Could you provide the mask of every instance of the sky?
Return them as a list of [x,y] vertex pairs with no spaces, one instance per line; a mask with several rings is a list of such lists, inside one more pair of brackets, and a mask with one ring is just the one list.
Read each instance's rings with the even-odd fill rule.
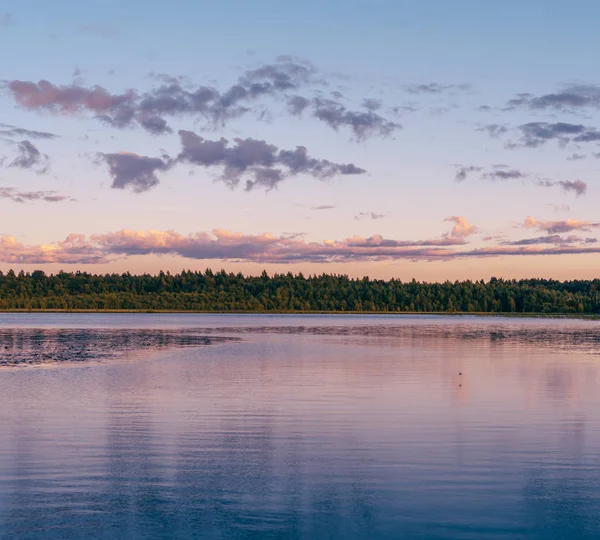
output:
[[596,277],[600,256],[597,173],[600,166],[600,42],[595,23],[600,19],[600,4],[592,0],[483,2],[476,0],[305,1],[301,3],[259,0],[149,2],[106,0],[73,1],[0,0],[0,269],[137,273],[213,269],[256,274],[261,272],[326,273],[426,281],[533,277],[579,279]]

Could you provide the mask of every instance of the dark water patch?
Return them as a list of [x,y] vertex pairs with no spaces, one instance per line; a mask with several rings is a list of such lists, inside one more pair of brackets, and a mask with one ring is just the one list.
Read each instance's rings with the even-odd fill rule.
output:
[[220,336],[207,336],[190,329],[173,330],[157,329],[140,330],[134,329],[12,329],[0,329],[0,366],[14,366],[69,362],[81,362],[114,358],[125,353],[172,348],[203,346],[237,339]]

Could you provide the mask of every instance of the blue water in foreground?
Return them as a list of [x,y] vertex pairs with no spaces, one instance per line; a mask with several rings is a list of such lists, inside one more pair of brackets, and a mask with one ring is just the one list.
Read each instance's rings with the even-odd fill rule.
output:
[[477,318],[470,317],[0,314],[0,539],[80,538],[201,539],[287,538],[292,539],[600,539],[600,322],[584,321]]

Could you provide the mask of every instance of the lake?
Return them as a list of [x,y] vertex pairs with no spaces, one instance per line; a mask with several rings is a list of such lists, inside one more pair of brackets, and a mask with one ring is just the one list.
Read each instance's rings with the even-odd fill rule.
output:
[[556,319],[514,319],[441,316],[114,314],[0,314],[0,539],[66,538],[221,539],[256,538],[327,539],[598,539],[600,531],[600,322]]

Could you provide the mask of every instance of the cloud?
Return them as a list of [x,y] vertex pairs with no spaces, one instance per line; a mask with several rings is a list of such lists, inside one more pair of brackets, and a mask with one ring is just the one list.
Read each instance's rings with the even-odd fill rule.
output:
[[435,83],[408,85],[404,87],[407,92],[414,94],[438,94],[450,91],[457,91],[464,92],[471,89],[471,84],[442,84],[433,82]]
[[[346,127],[350,128],[356,140],[361,141],[371,136],[377,135],[383,137],[388,137],[395,131],[403,128],[400,124],[388,120],[372,110],[358,111],[349,110],[341,103],[333,100],[320,98],[314,98],[311,103],[312,107],[311,113],[313,117],[325,123],[335,130],[337,130],[341,127]],[[289,103],[288,110],[290,110]]]
[[4,135],[10,137],[26,137],[36,139],[54,139],[60,137],[57,135],[52,133],[39,131],[20,128],[7,124],[0,123],[0,135]]
[[319,211],[326,210],[335,209],[335,206],[333,205],[318,205],[320,206],[315,206],[311,207],[311,210]]
[[553,204],[555,205],[550,205],[555,213],[565,212],[569,212],[570,210],[570,206],[568,205],[563,204],[561,205]]
[[562,188],[566,192],[572,191],[578,196],[586,194],[587,188],[587,184],[579,179],[575,181],[559,181],[558,183]]
[[500,180],[502,181],[514,179],[521,179],[526,178],[528,174],[516,169],[510,169],[503,167],[495,166],[495,169],[489,172],[482,175],[481,178],[483,178],[495,181],[496,180]]
[[309,62],[294,57],[282,56],[276,62],[243,72],[231,86],[221,91],[211,86],[202,85],[194,87],[184,84],[184,78],[165,75],[156,78],[161,83],[146,92],[132,90],[119,94],[113,94],[101,86],[85,87],[77,81],[68,85],[56,85],[46,80],[37,82],[16,80],[8,81],[4,84],[18,104],[29,109],[44,110],[59,114],[90,113],[98,120],[109,126],[120,129],[137,125],[155,135],[172,132],[165,117],[190,116],[197,120],[205,120],[210,127],[223,126],[231,120],[254,112],[259,114],[259,118],[268,117],[263,105],[254,105],[258,100],[269,98],[273,101],[284,101],[289,113],[298,116],[308,111],[312,117],[325,123],[333,129],[349,128],[355,140],[363,140],[372,136],[387,137],[402,126],[375,112],[381,108],[379,100],[363,99],[363,109],[354,110],[341,103],[341,94],[334,99],[324,99],[314,90],[307,97],[298,93],[305,87],[326,84],[316,77],[317,69]]
[[38,174],[42,174],[48,171],[49,167],[49,159],[47,155],[42,153],[28,140],[23,140],[17,144],[18,152],[17,156],[9,165],[9,167],[15,167],[25,169],[35,170]]
[[567,157],[566,159],[570,161],[574,161],[583,160],[587,158],[588,157],[584,154],[574,153],[572,155]]
[[22,203],[34,201],[41,201],[54,203],[55,202],[74,201],[75,199],[52,190],[38,191],[21,191],[14,187],[0,186],[0,199],[7,199],[15,202]]
[[481,172],[485,169],[481,167],[455,165],[457,171],[455,178],[456,181],[464,181],[471,173],[481,173],[478,178],[481,180],[504,181],[518,179],[522,180],[531,178],[535,185],[542,187],[561,187],[564,192],[572,192],[577,196],[585,195],[587,191],[587,183],[581,180],[569,181],[555,181],[545,178],[539,176],[535,176],[530,173],[517,169],[511,168],[506,165],[500,164],[495,164],[486,172]]
[[578,197],[586,194],[588,186],[586,182],[580,180],[570,181],[554,181],[547,179],[542,179],[536,180],[536,185],[543,187],[551,187],[560,186],[564,192],[573,192]]
[[510,149],[522,147],[535,148],[542,146],[551,140],[556,140],[562,147],[570,142],[594,142],[600,140],[600,132],[594,128],[585,126],[581,124],[575,124],[560,122],[555,123],[539,122],[532,122],[519,126],[522,135],[518,143],[509,142],[506,146]]
[[478,229],[467,221],[467,219],[461,216],[452,216],[445,218],[444,222],[453,222],[454,224],[453,229],[446,235],[449,237],[463,239],[478,232]]
[[246,189],[251,190],[257,187],[263,187],[268,190],[272,189],[286,178],[303,173],[319,179],[325,179],[340,175],[350,175],[363,174],[367,171],[352,164],[338,164],[325,159],[318,159],[310,157],[305,147],[299,146],[294,150],[280,150],[274,145],[261,140],[234,138],[231,145],[227,139],[222,138],[218,141],[205,139],[192,131],[180,130],[179,134],[182,146],[182,150],[176,161],[206,167],[222,167],[222,172],[219,179],[232,188],[237,187],[242,179],[246,179]]
[[457,170],[456,171],[455,179],[457,182],[461,182],[467,179],[468,176],[472,173],[483,171],[483,167],[471,166],[466,166],[456,165]]
[[508,108],[525,108],[533,110],[540,109],[569,110],[579,109],[588,107],[595,108],[600,108],[600,87],[595,85],[567,85],[561,92],[545,94],[539,96],[535,96],[531,94],[519,94],[507,103]]
[[384,214],[380,214],[372,212],[361,212],[356,216],[355,215],[354,220],[359,220],[366,219],[377,220],[385,218],[387,216]]
[[508,132],[508,127],[503,124],[491,123],[493,124],[489,124],[482,126],[478,127],[478,131],[484,131],[488,133],[490,137],[494,138],[498,138],[502,135]]
[[0,13],[0,26],[9,26],[13,24],[13,21],[12,14],[6,12],[4,13]]
[[157,185],[159,181],[157,173],[166,171],[172,166],[172,162],[169,158],[164,159],[141,156],[133,153],[122,152],[120,153],[100,153],[99,158],[107,164],[109,168],[109,173],[112,178],[112,188],[122,189],[131,188],[134,192],[139,193],[146,191]]
[[457,237],[450,233],[438,238],[417,241],[387,239],[378,234],[368,237],[353,236],[342,240],[306,241],[295,235],[276,236],[269,233],[253,235],[215,229],[210,233],[203,232],[185,235],[172,231],[142,231],[124,230],[89,236],[71,234],[65,240],[50,244],[38,245],[26,245],[9,236],[0,236],[0,262],[15,264],[38,264],[50,263],[73,264],[91,264],[108,263],[121,257],[151,255],[171,255],[197,260],[224,260],[263,263],[318,263],[399,260],[426,261],[489,257],[587,254],[600,252],[595,238],[558,237],[559,232],[551,232],[554,227],[534,220],[532,227],[542,227],[547,236],[473,249],[464,249],[466,242],[460,229]]
[[582,221],[571,219],[560,221],[539,221],[529,215],[525,220],[522,226],[524,228],[532,228],[551,234],[561,234],[577,230],[590,231],[591,229],[600,227],[600,223],[596,223],[587,221]]
[[587,244],[596,243],[598,239],[589,237],[583,238],[573,235],[562,237],[556,234],[552,234],[552,235],[523,239],[515,241],[511,241],[503,242],[504,245],[521,246],[547,244],[557,245],[578,244]]

